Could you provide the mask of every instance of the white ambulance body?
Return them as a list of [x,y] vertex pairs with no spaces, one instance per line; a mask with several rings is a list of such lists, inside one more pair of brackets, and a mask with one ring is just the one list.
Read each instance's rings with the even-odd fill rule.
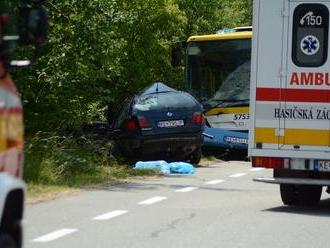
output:
[[257,181],[280,184],[281,194],[284,204],[292,204],[313,205],[319,202],[323,186],[330,186],[330,80],[329,23],[330,1],[279,0],[275,1],[265,0],[255,0],[254,5],[252,63],[251,74],[251,97],[250,108],[251,122],[249,136],[249,153],[254,167],[274,168],[274,178],[258,178]]

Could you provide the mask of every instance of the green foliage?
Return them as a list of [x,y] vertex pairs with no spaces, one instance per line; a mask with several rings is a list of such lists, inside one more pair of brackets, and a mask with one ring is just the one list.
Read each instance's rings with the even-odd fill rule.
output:
[[221,1],[217,0],[210,0],[206,1],[202,0],[177,0],[178,4],[187,17],[187,23],[185,27],[184,32],[187,37],[198,34],[205,34],[214,33],[219,26],[221,5]]
[[181,9],[185,14],[188,20],[185,28],[184,32],[187,37],[192,35],[201,34],[205,34],[214,33],[218,30],[225,27],[230,28],[241,26],[248,26],[252,25],[252,0],[210,0],[206,1],[200,0],[176,0]]
[[223,27],[227,27],[232,28],[230,27],[245,26],[251,26],[252,24],[252,0],[244,0],[234,1],[225,0],[223,3],[221,13],[221,22],[223,26]]
[[[25,149],[25,171],[24,178],[29,182],[35,182],[55,184],[64,179],[65,180],[72,178],[77,175],[93,173],[98,166],[107,165],[104,153],[102,155],[102,150],[96,153],[90,142],[82,145],[71,139],[50,134],[40,132],[28,140]],[[104,145],[103,150],[106,149]]]
[[114,32],[112,23],[120,20],[120,13],[115,13],[116,3],[111,1],[92,1],[82,0],[72,1],[50,2],[48,7],[51,17],[51,32],[49,44],[44,51],[44,56],[38,59],[38,64],[19,76],[20,88],[23,95],[28,131],[53,130],[85,121],[90,115],[91,105],[97,105],[112,93],[107,91],[116,76],[120,75],[122,68],[120,55],[124,43]]
[[121,9],[123,10],[124,20],[118,26],[117,34],[125,41],[125,46],[122,52],[122,63],[123,69],[121,77],[117,78],[118,82],[116,86],[117,97],[122,99],[142,88],[154,81],[159,80],[170,82],[176,79],[177,75],[173,74],[173,70],[170,65],[170,46],[174,41],[178,41],[183,34],[181,31],[186,20],[183,14],[171,0],[135,0],[133,1],[127,0],[121,2]]

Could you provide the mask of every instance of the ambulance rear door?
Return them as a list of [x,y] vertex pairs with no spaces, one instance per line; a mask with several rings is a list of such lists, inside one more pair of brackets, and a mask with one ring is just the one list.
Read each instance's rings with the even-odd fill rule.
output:
[[289,21],[287,45],[286,70],[284,70],[285,79],[284,89],[281,89],[281,109],[274,109],[274,118],[282,123],[280,133],[280,153],[283,151],[282,155],[300,158],[315,158],[330,159],[330,93],[330,87],[329,72],[330,64],[328,60],[329,38],[329,15],[330,1],[298,1],[289,1]]

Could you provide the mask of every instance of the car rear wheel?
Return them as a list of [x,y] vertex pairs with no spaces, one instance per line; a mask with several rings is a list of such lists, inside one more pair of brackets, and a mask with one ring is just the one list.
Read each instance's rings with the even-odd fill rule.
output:
[[113,143],[110,149],[110,153],[114,158],[118,160],[121,159],[122,155],[122,153],[119,148],[117,144]]
[[197,148],[192,154],[191,157],[190,162],[195,165],[198,165],[201,159],[202,155],[202,150],[201,148]]

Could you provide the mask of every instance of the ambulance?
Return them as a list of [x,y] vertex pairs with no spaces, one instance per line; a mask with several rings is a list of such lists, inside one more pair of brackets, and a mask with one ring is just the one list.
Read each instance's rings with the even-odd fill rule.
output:
[[323,187],[330,187],[330,86],[329,23],[330,1],[281,0],[283,1],[254,0],[253,26],[254,30],[252,48],[250,104],[249,153],[253,167],[271,168],[274,172],[272,178],[256,178],[255,181],[268,183],[279,184],[282,201],[286,205],[315,205],[319,203]]
[[[12,56],[12,48],[15,43],[23,45],[34,45],[38,46],[42,45],[46,42],[47,32],[47,13],[45,9],[37,5],[43,1],[37,0],[26,1],[1,0],[0,5],[0,248],[19,248],[23,246],[22,238],[23,228],[22,222],[23,218],[24,206],[25,185],[22,178],[23,172],[23,119],[22,106],[19,94],[14,82],[11,77],[9,71],[10,67],[22,67],[30,65],[32,61],[26,60],[15,60]],[[17,26],[18,34],[12,32],[14,26]],[[19,14],[17,19],[13,13],[17,13],[17,9]],[[14,23],[18,25],[11,25]],[[18,22],[13,21],[18,20]]]

